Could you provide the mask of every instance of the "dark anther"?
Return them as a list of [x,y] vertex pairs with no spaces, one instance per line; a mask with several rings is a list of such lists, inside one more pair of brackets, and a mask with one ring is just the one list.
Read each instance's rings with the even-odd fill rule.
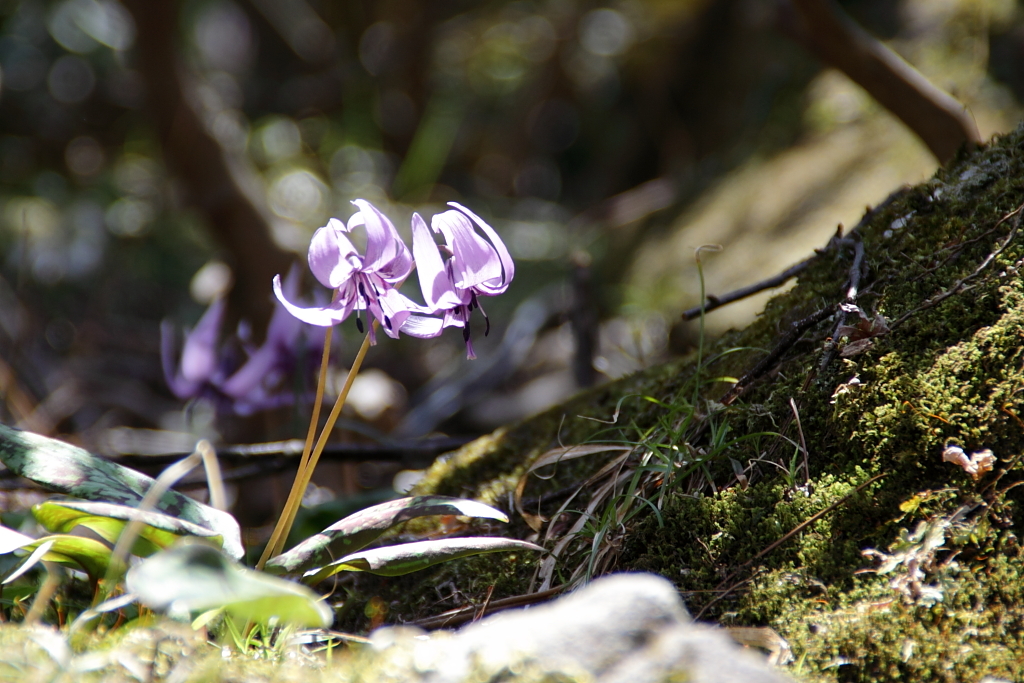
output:
[[485,325],[485,337],[489,335],[490,326],[489,319],[484,313]]
[[385,325],[389,330],[392,329],[392,324],[390,318],[386,315],[385,314],[384,319]]
[[463,332],[463,337],[465,342],[468,342],[470,338],[470,325],[467,321],[464,327]]
[[363,333],[364,332],[364,328],[361,319],[358,317],[356,317],[355,322],[356,322],[356,326],[359,333]]
[[361,281],[358,285],[358,290],[360,294],[364,299],[368,298],[366,294],[364,286],[362,282]]

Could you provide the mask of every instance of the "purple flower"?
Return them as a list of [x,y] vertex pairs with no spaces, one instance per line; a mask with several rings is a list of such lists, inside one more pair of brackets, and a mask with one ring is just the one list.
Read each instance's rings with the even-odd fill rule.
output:
[[[354,200],[359,210],[346,224],[332,218],[327,225],[317,230],[312,239],[308,254],[309,267],[321,284],[335,290],[330,305],[305,308],[292,304],[282,292],[279,275],[274,280],[275,294],[288,311],[301,321],[314,325],[328,327],[342,322],[355,310],[357,318],[357,328],[363,330],[359,312],[365,310],[380,322],[389,336],[398,338],[399,330],[413,312],[426,312],[422,308],[398,292],[397,288],[409,275],[413,266],[412,256],[391,222],[380,211],[364,200]],[[362,225],[367,233],[366,254],[360,255],[345,234]],[[375,342],[373,327],[370,327],[371,342]]]
[[[480,304],[479,296],[493,296],[504,292],[514,276],[514,263],[499,236],[486,222],[461,205],[451,202],[453,209],[434,216],[430,227],[444,236],[446,250],[451,256],[445,263],[423,219],[415,213],[412,220],[413,248],[421,288],[428,313],[443,313],[443,319],[409,316],[401,327],[401,331],[414,336],[436,336],[445,327],[462,327],[469,359],[476,358],[471,342],[470,319],[473,309],[479,309],[485,320],[485,336],[489,331],[489,320]],[[481,237],[476,228],[480,229],[488,239]]]
[[[208,309],[191,333],[187,333],[178,370],[174,369],[173,327],[168,321],[162,325],[161,354],[165,378],[172,392],[178,399],[209,398],[217,407],[218,411],[231,410],[240,416],[293,404],[296,397],[286,382],[299,365],[300,358],[306,350],[323,345],[323,334],[310,334],[305,326],[280,305],[276,306],[267,330],[266,340],[260,347],[250,351],[243,342],[249,358],[239,366],[239,347],[238,343],[218,344],[218,334],[226,308],[224,300],[216,300]],[[284,291],[291,297],[297,297],[299,284],[298,268],[292,268],[284,282]]]
[[214,381],[217,376],[223,374],[219,368],[218,351],[218,336],[226,305],[224,300],[218,299],[211,304],[192,331],[186,332],[182,355],[176,372],[174,366],[174,326],[167,320],[161,326],[161,356],[163,371],[168,385],[174,395],[180,399],[193,398],[201,394],[204,387]]
[[[293,374],[304,349],[312,349],[323,344],[323,330],[318,334],[303,333],[308,329],[285,308],[278,303],[271,318],[264,343],[250,354],[248,360],[232,374],[217,385],[217,389],[231,399],[235,412],[241,415],[247,415],[293,403],[295,397],[283,384],[287,378]],[[294,266],[284,280],[283,291],[290,297],[297,298],[299,286],[299,270]]]

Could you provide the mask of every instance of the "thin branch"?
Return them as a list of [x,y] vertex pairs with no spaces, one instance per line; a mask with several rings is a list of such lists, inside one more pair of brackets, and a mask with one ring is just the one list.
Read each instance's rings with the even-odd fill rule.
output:
[[720,402],[724,405],[730,405],[755,381],[767,373],[800,338],[810,328],[832,315],[836,309],[836,305],[829,305],[800,320],[791,324],[790,329],[779,341],[773,349],[735,384],[723,397]]
[[781,286],[804,270],[819,257],[816,254],[792,266],[783,272],[754,284],[737,289],[720,296],[706,295],[707,302],[702,306],[697,306],[684,311],[682,315],[683,320],[688,321],[700,316],[702,310],[706,313],[717,308],[758,293],[765,290]]
[[790,0],[781,6],[789,11],[780,12],[779,20],[780,29],[822,61],[838,69],[863,88],[876,100],[899,118],[925,143],[936,158],[943,164],[951,160],[958,150],[965,145],[969,148],[983,143],[977,127],[964,105],[937,87],[894,52],[864,30],[846,15],[835,0]]

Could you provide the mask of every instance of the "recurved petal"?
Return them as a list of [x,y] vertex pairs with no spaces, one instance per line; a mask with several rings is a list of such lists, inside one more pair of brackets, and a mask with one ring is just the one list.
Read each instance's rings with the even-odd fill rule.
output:
[[[302,330],[302,324],[279,303],[275,307],[267,329],[265,346],[291,347],[297,342]],[[283,282],[282,296],[290,301],[298,298],[299,288],[299,270],[294,264],[289,270]]]
[[422,312],[423,308],[394,289],[386,286],[371,306],[371,311],[380,321],[386,333],[393,338],[398,338],[400,329],[413,311]]
[[513,261],[507,249],[499,236],[490,225],[469,209],[455,202],[449,202],[449,205],[468,215],[478,227],[483,231],[490,241],[498,256],[503,272],[500,278],[489,280],[480,284],[477,289],[481,293],[488,295],[496,295],[504,292],[514,277],[515,270]]
[[275,295],[288,312],[300,320],[309,324],[325,327],[332,326],[341,322],[350,314],[353,309],[354,301],[334,303],[328,306],[316,306],[305,308],[295,305],[286,299],[282,291],[280,276],[275,276],[273,283]]
[[411,272],[413,261],[411,254],[392,223],[384,214],[366,200],[359,199],[352,201],[360,210],[349,219],[348,231],[360,225],[365,227],[367,234],[367,244],[363,264],[364,272],[375,273],[387,281],[393,283],[403,281]]
[[433,229],[442,233],[453,254],[452,270],[455,287],[461,289],[475,288],[485,282],[500,281],[502,274],[502,267],[497,251],[485,240],[477,234],[470,219],[459,210],[450,210],[434,216],[432,220]]
[[245,399],[254,393],[260,386],[265,377],[282,362],[282,349],[267,342],[262,346],[233,374],[218,387],[222,392],[234,399]]
[[173,394],[180,399],[188,399],[197,395],[201,386],[201,382],[192,382],[185,380],[175,368],[174,347],[174,340],[175,332],[173,323],[165,319],[161,324],[161,357],[163,373],[167,384]]
[[413,250],[420,286],[426,309],[430,312],[437,312],[462,303],[455,289],[435,242],[421,216],[417,212],[412,218]]
[[327,225],[318,229],[313,235],[308,252],[308,262],[311,270],[319,282],[325,286],[334,289],[338,287],[349,278],[361,265],[361,260],[356,250],[344,233],[344,223],[332,217]]

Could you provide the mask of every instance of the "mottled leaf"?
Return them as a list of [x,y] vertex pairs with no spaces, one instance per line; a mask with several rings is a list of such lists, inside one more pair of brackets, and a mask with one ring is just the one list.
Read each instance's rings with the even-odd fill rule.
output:
[[333,620],[333,613],[316,592],[303,585],[242,567],[217,549],[202,543],[182,543],[154,555],[129,571],[126,582],[129,590],[137,595],[141,603],[155,609],[185,610],[192,613],[221,608],[238,620],[266,623],[272,620],[304,627],[329,627]]
[[[55,491],[91,501],[100,501],[136,507],[153,483],[153,479],[136,471],[93,455],[84,450],[63,442],[29,432],[16,430],[0,424],[0,460],[13,472]],[[222,536],[224,549],[232,558],[240,558],[244,555],[238,523],[231,514],[202,504],[176,491],[167,491],[155,506],[162,512],[212,530]]]
[[145,524],[132,550],[134,554],[144,557],[171,545],[184,536],[196,536],[205,538],[219,545],[223,538],[214,532],[196,524],[155,511],[141,511],[135,508],[109,503],[56,499],[32,506],[32,514],[49,532],[68,533],[77,526],[88,528],[110,543],[116,543],[125,526],[131,521],[137,519]]
[[370,507],[348,516],[321,532],[307,539],[287,552],[273,558],[266,565],[266,571],[279,574],[296,574],[311,567],[320,566],[339,556],[350,554],[367,546],[391,527],[413,518],[435,515],[460,515],[470,517],[494,519],[507,522],[508,518],[500,511],[477,501],[441,496],[420,496],[394,500]]
[[420,570],[439,563],[467,556],[500,551],[525,550],[544,551],[543,547],[524,541],[495,537],[470,537],[445,539],[415,542],[367,550],[347,556],[318,569],[307,572],[303,580],[313,585],[332,575],[342,571],[362,571],[384,576],[398,576]]

